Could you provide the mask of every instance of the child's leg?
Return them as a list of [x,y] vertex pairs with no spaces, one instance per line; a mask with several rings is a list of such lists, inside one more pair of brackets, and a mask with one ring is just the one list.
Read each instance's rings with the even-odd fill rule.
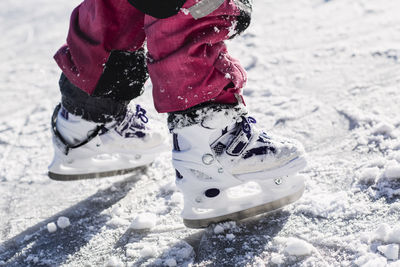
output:
[[[162,141],[161,135],[149,131],[146,125],[148,120],[145,114],[145,110],[138,105],[135,110],[130,110],[128,104],[130,100],[141,94],[144,84],[148,77],[143,46],[145,36],[143,28],[144,14],[133,7],[125,0],[86,0],[72,12],[70,28],[67,40],[67,44],[60,49],[55,56],[56,60],[63,72],[60,82],[60,86],[62,97],[62,106],[56,107],[52,121],[53,125],[55,157],[49,168],[51,177],[55,179],[77,179],[104,176],[110,176],[129,171],[134,167],[147,164],[153,160],[160,150]],[[103,154],[109,154],[109,157],[95,158]]]
[[[188,0],[178,14],[169,18],[160,20],[145,16],[145,25],[149,53],[148,66],[153,85],[153,94],[156,107],[159,112],[170,112],[168,120],[170,129],[173,134],[173,163],[176,170],[177,185],[184,194],[184,209],[182,214],[185,224],[189,227],[205,227],[211,223],[229,220],[239,220],[281,207],[298,199],[304,190],[304,179],[296,173],[305,166],[304,152],[301,145],[294,141],[272,136],[257,129],[255,119],[249,116],[245,108],[236,102],[241,102],[240,90],[244,85],[246,79],[245,72],[238,62],[229,56],[224,40],[229,39],[247,24],[244,17],[246,5],[241,1],[225,0]],[[242,188],[250,181],[258,184],[259,188],[254,186],[243,190],[232,191],[233,186]],[[248,195],[243,195],[240,191],[247,191]]]
[[[245,29],[249,23],[251,6],[235,4],[238,2],[232,0],[218,1],[204,1],[188,0],[179,13],[174,16],[164,19],[157,19],[147,15],[145,19],[145,30],[148,40],[147,45],[149,52],[148,67],[153,86],[153,95],[156,108],[159,112],[170,112],[183,110],[207,101],[215,100],[233,104],[237,101],[234,94],[239,94],[246,81],[246,74],[239,62],[231,57],[228,52],[224,41],[231,38],[241,30]],[[211,11],[215,9],[211,14],[201,13],[202,8],[197,6],[197,2],[210,4]]]
[[[105,92],[98,92],[98,86],[104,86],[99,84],[99,80],[104,72],[119,71],[119,64],[127,64],[122,61],[135,61],[134,52],[142,48],[145,38],[143,28],[144,14],[136,9],[125,0],[86,0],[74,10],[71,16],[70,27],[67,39],[67,44],[61,48],[55,55],[55,59],[65,75],[71,82],[82,90],[89,94],[101,95]],[[123,51],[128,53],[124,54],[120,53],[110,58],[110,53],[113,51]],[[127,70],[131,72],[127,76],[137,77],[137,75],[132,69]],[[107,62],[111,58],[118,62]],[[112,70],[105,70],[105,66]]]

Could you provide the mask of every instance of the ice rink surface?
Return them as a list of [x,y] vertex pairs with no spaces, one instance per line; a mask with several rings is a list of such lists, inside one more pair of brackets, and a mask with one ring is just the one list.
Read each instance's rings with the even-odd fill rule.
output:
[[[241,37],[229,42],[230,52],[241,61],[248,72],[249,80],[244,92],[246,103],[252,115],[266,131],[300,140],[307,148],[309,164],[303,173],[308,177],[305,195],[298,202],[280,211],[245,222],[220,224],[205,230],[191,230],[183,226],[180,216],[182,197],[174,185],[174,175],[169,152],[162,155],[152,165],[129,176],[88,181],[68,182],[51,181],[46,174],[52,155],[50,116],[60,97],[58,91],[59,70],[51,57],[65,40],[70,12],[80,1],[42,0],[30,1],[0,0],[0,266],[187,266],[374,266],[399,266],[400,222],[400,2],[391,0],[307,0],[255,1],[252,25]],[[165,126],[166,117],[153,111],[150,82],[146,91],[136,102],[149,109],[152,119]],[[136,230],[138,222],[152,228],[148,231]]]

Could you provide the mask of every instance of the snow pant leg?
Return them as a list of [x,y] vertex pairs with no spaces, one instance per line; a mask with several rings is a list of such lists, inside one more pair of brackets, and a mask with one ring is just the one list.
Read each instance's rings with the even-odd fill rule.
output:
[[[190,10],[200,1],[194,0],[188,0],[178,14],[165,19],[159,19],[149,16],[145,16],[145,31],[147,36],[148,58],[148,67],[153,86],[153,94],[155,106],[158,112],[171,112],[185,110],[196,105],[210,101],[226,103],[236,103],[241,91],[246,81],[246,73],[237,60],[229,55],[224,41],[236,35],[240,28],[244,24],[241,20],[243,13],[236,0],[228,0],[222,1],[221,5],[210,14],[203,17],[195,17]],[[206,2],[221,2],[202,0]]]
[[[60,84],[63,102],[69,112],[77,114],[91,113],[88,117],[92,119],[102,112],[106,115],[114,115],[112,111],[120,108],[119,106],[125,103],[142,93],[144,84],[148,77],[144,51],[142,48],[145,38],[143,27],[144,23],[144,14],[136,9],[125,0],[86,0],[73,11],[71,16],[70,27],[67,39],[67,44],[60,48],[54,57],[66,77],[61,77]],[[96,110],[103,97],[107,99],[102,106],[106,107],[114,103],[109,110]],[[85,94],[75,91],[81,89]]]

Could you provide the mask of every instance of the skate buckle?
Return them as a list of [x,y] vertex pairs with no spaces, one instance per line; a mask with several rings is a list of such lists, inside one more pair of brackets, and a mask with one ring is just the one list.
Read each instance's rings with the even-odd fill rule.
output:
[[208,154],[204,154],[202,158],[203,163],[206,165],[211,165],[214,161],[214,156],[212,154],[206,153]]
[[283,182],[282,178],[276,178],[274,181],[276,185],[281,185]]

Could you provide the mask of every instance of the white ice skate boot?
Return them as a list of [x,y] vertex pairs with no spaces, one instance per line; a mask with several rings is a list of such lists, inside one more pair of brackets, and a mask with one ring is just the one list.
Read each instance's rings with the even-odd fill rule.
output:
[[269,135],[256,129],[254,119],[247,116],[247,111],[241,106],[216,105],[181,114],[171,114],[169,118],[169,126],[174,138],[173,164],[176,169],[177,179],[177,185],[184,195],[184,208],[182,214],[186,227],[197,228],[207,227],[209,224],[229,220],[239,220],[280,208],[300,198],[304,190],[304,178],[297,173],[306,166],[303,147],[297,142]]
[[49,167],[49,177],[56,180],[73,180],[106,177],[110,176],[121,175],[132,171],[138,167],[146,165],[152,162],[159,153],[166,150],[161,134],[150,131],[145,125],[148,121],[144,109],[137,105],[135,111],[131,110],[129,107],[124,117],[105,124],[100,124],[88,121],[67,112],[60,104],[56,108],[52,118],[53,143],[55,152],[53,160]]

